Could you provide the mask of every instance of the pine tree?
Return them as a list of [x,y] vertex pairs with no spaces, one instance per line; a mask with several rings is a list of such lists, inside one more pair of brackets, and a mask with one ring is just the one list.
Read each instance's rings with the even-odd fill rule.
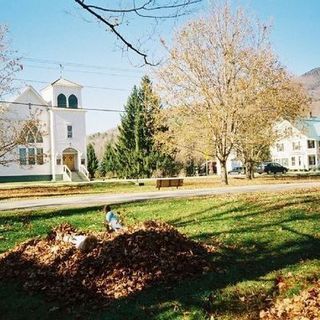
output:
[[121,124],[119,127],[119,132],[118,141],[116,145],[116,155],[117,161],[119,165],[117,169],[117,176],[124,178],[131,178],[133,173],[133,168],[135,164],[134,153],[136,149],[135,129],[136,125],[136,112],[138,104],[138,91],[135,85],[131,94],[128,99],[127,103],[125,106],[125,112],[121,119]]
[[172,158],[162,153],[156,145],[154,140],[154,136],[157,129],[156,124],[156,117],[161,109],[160,98],[153,92],[151,80],[146,76],[143,77],[139,88],[134,87],[132,92],[125,107],[125,113],[121,120],[118,142],[116,146],[116,153],[119,165],[117,169],[117,173],[119,177],[134,178],[151,177],[155,170],[162,170],[165,166],[167,170]]
[[93,178],[95,173],[98,168],[98,159],[97,159],[93,145],[90,143],[87,147],[87,164],[88,162],[87,168],[89,172],[91,178]]
[[100,164],[99,169],[100,173],[104,176],[110,173],[113,177],[116,174],[118,166],[116,154],[115,150],[111,141],[106,146],[104,154]]

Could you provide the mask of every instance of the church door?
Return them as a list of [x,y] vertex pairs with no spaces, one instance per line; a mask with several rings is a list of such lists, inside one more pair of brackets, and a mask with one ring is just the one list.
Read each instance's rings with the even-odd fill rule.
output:
[[75,155],[73,154],[64,154],[63,157],[63,164],[67,166],[71,171],[74,171],[75,169]]

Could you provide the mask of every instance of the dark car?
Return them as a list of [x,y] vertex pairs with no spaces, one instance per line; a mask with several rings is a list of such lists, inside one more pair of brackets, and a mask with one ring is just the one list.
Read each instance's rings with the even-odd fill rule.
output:
[[230,172],[229,170],[228,174],[233,175],[245,174],[245,168],[243,167],[237,167],[233,168]]
[[274,173],[272,174],[281,173],[283,174],[288,172],[288,168],[285,167],[277,163],[275,163],[271,162],[273,163],[268,163],[264,168],[264,172],[268,173],[269,174]]

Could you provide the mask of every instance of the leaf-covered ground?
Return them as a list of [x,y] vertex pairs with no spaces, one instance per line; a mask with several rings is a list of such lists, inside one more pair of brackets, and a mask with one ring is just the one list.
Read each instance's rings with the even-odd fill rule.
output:
[[[314,190],[268,194],[259,194],[141,202],[115,206],[116,211],[120,212],[127,226],[145,220],[162,220],[172,225],[193,240],[215,244],[219,243],[219,249],[212,259],[219,272],[213,271],[196,279],[184,280],[174,285],[158,285],[145,290],[129,298],[119,299],[112,303],[107,311],[88,311],[82,308],[63,310],[56,301],[47,301],[43,295],[30,296],[13,281],[2,283],[0,289],[0,313],[6,319],[110,319],[258,319],[261,310],[268,310],[278,298],[291,298],[302,290],[308,290],[320,277],[320,229],[319,225],[320,211],[320,190]],[[78,228],[87,231],[101,231],[103,218],[101,208],[84,208],[78,209],[0,212],[0,252],[4,252],[19,243],[29,238],[46,234],[52,227],[65,222],[70,222]]]
[[[11,183],[0,183],[0,201],[12,199],[27,198],[34,198],[58,196],[80,195],[78,194],[117,193],[144,192],[157,191],[155,180],[149,180],[143,181],[144,185],[137,186],[134,181],[120,180],[116,180],[110,181],[107,180],[103,181],[96,181],[80,183],[66,182],[47,182]],[[284,175],[258,175],[254,180],[248,180],[243,176],[229,176],[229,186],[253,185],[260,184],[290,183],[316,181],[320,181],[320,174],[301,174],[292,173]],[[204,188],[225,187],[219,176],[210,176],[208,177],[188,177],[184,178],[184,185],[179,189],[195,189]],[[177,188],[166,188],[162,190],[174,190]]]

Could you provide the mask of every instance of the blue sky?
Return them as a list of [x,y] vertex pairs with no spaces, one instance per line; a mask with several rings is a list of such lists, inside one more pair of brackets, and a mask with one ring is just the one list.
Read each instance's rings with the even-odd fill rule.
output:
[[[0,22],[8,25],[10,32],[11,45],[21,57],[71,62],[104,67],[102,68],[93,68],[74,66],[64,66],[63,77],[84,85],[83,98],[84,107],[93,108],[109,108],[122,110],[133,85],[139,83],[141,76],[148,70],[134,66],[138,63],[134,56],[123,55],[117,44],[116,39],[102,26],[97,24],[76,5],[73,0],[13,0],[0,0]],[[320,66],[320,43],[319,39],[320,27],[320,0],[238,0],[229,2],[245,7],[263,21],[272,21],[273,31],[271,38],[274,48],[283,64],[287,66],[291,72],[299,75],[313,68]],[[55,64],[29,60],[24,60],[24,69],[16,78],[47,82],[51,82],[60,76],[59,65]],[[91,133],[105,130],[117,126],[120,120],[119,113],[87,112],[87,132]],[[130,36],[147,35],[151,27],[147,22],[139,25],[133,24],[129,28]],[[161,36],[169,40],[172,34],[173,24],[163,25],[160,29]],[[149,43],[148,47],[153,55],[161,53],[157,36],[153,42]],[[39,90],[46,85],[45,83],[27,82]],[[113,90],[88,88],[87,86],[96,86],[115,89]],[[21,87],[26,83],[18,80],[16,84]],[[204,0],[206,6],[209,1]]]

